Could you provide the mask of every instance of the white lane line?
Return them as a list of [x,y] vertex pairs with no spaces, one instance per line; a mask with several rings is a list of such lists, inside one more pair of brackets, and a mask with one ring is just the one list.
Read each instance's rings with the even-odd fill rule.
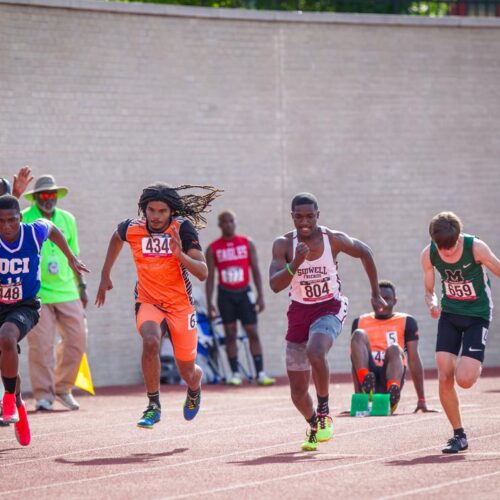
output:
[[[380,497],[376,500],[384,500],[403,497],[428,492],[446,487],[486,478],[498,475],[500,475],[500,471],[495,471],[495,472],[479,475],[475,475],[467,478],[454,480],[446,482],[441,483],[427,487],[410,490],[392,495],[390,496]],[[477,492],[480,494],[482,492]]]
[[[32,435],[32,439],[47,436],[61,435],[70,433],[73,434],[80,432],[87,432],[95,430],[95,426],[85,427],[75,428],[63,431],[47,432],[38,433]],[[218,415],[226,415],[235,412],[240,413],[248,407],[238,407],[236,408],[229,408],[226,410],[203,410],[203,415],[207,414],[211,417]],[[278,411],[290,411],[290,405],[288,402],[280,407],[276,404],[272,404],[260,407],[259,413],[263,410],[272,409]],[[114,424],[100,427],[100,429],[112,429],[126,426],[135,428],[136,424],[135,420],[118,424]],[[10,438],[0,440],[0,443],[7,442],[17,442],[14,436]],[[180,414],[180,409],[168,409],[165,413]],[[162,415],[166,411],[162,409]],[[137,407],[133,409],[137,412]]]
[[[196,496],[202,496],[230,491],[238,489],[260,486],[274,482],[293,479],[331,471],[341,469],[346,469],[350,467],[358,466],[392,459],[425,451],[434,450],[438,447],[436,446],[422,448],[411,450],[412,451],[372,459],[359,462],[338,465],[325,468],[318,468],[311,471],[275,477],[259,481],[254,481],[216,488],[179,495],[164,497],[167,499],[175,499],[186,498]],[[492,434],[481,436],[469,439],[469,441],[500,436],[500,432]],[[500,474],[499,470],[493,474]]]
[[[222,427],[208,431],[204,431],[196,433],[184,434],[177,436],[171,436],[164,438],[158,439],[134,441],[101,447],[82,450],[76,450],[71,452],[49,456],[41,457],[25,460],[0,464],[0,467],[6,468],[12,466],[20,465],[65,457],[73,455],[84,454],[130,446],[149,444],[154,444],[167,441],[172,441],[180,439],[188,439],[192,437],[219,433],[223,430],[227,430],[227,426],[225,423]],[[238,427],[232,427],[232,430],[239,430],[262,425],[267,425],[281,423],[290,420],[295,420],[296,416],[283,419],[277,419],[255,422],[250,424],[242,425]],[[139,430],[139,432],[147,432],[149,431]]]
[[[144,474],[160,470],[164,470],[169,468],[195,464],[213,460],[217,460],[239,455],[247,455],[251,453],[292,445],[296,446],[301,443],[297,441],[292,441],[288,442],[251,449],[241,450],[227,454],[211,456],[173,464],[168,464],[155,467],[144,468],[76,480],[67,481],[23,488],[15,490],[0,492],[0,496],[7,494],[45,489],[72,484],[79,484],[92,481],[105,480],[109,478],[120,477],[135,474]],[[408,421],[402,421],[398,423],[379,426],[338,434],[337,438],[343,436],[362,433],[385,428],[407,425]],[[435,415],[416,420],[415,423],[425,422],[443,417],[440,415]],[[193,436],[193,434],[186,436],[181,436],[146,442],[153,443]],[[394,457],[432,449],[436,449],[436,446],[421,449],[399,455],[394,455]],[[87,453],[95,450],[79,450],[65,455]],[[106,449],[129,445],[138,443],[128,443],[126,444],[102,448]],[[249,427],[254,425],[245,425],[231,430],[238,430]],[[198,435],[216,432],[220,432],[220,429],[212,431],[198,433]],[[366,463],[386,459],[382,457],[368,461]],[[30,462],[37,462],[45,458],[30,460]],[[485,409],[494,409],[499,407],[491,407]],[[474,410],[466,413],[472,413],[479,410]],[[62,455],[58,455],[50,458],[57,458]],[[498,434],[493,434],[485,437],[495,436]],[[468,440],[480,439],[479,437]],[[272,480],[279,480],[279,477]],[[356,463],[350,465],[356,465]]]

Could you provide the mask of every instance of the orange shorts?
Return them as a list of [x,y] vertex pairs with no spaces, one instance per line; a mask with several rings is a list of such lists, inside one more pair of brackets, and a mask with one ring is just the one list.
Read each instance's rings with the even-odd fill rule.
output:
[[141,328],[145,321],[153,321],[162,327],[166,323],[174,351],[175,358],[184,361],[192,361],[196,359],[197,351],[197,322],[196,313],[193,306],[190,305],[182,309],[166,312],[151,304],[138,304],[138,310],[136,314],[136,322],[139,333],[141,333]]

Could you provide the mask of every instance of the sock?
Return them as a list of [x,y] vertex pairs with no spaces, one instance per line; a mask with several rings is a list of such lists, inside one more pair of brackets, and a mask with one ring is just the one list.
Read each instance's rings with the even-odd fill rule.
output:
[[306,419],[311,428],[316,429],[317,427],[317,417],[316,412],[313,412],[313,416],[308,419]]
[[22,400],[21,393],[17,393],[19,394],[16,394],[16,407],[19,408],[21,406],[22,402]]
[[261,374],[259,373],[263,371],[263,356],[261,355],[254,355],[253,358],[255,369],[257,374]]
[[362,368],[356,371],[356,372],[359,383],[362,384],[365,377],[369,372],[370,371],[366,368]]
[[466,438],[466,435],[463,428],[457,428],[459,429],[454,429],[454,435],[461,438]]
[[188,389],[188,396],[192,399],[197,399],[200,395],[201,391],[201,387],[194,391],[189,388]]
[[317,408],[317,412],[318,414],[322,414],[324,415],[329,413],[329,396],[328,394],[325,396],[321,396],[317,395],[318,403]]
[[239,369],[238,358],[236,357],[232,358],[228,358],[230,366],[231,369],[233,373],[238,373],[239,371]]
[[397,385],[395,386],[400,387],[401,385],[400,381],[395,379],[390,379],[389,381],[388,379],[386,386],[386,387],[388,391],[391,385]]
[[149,401],[150,404],[156,404],[160,409],[161,407],[159,396],[159,391],[157,391],[153,393],[147,393],[147,394]]
[[10,378],[2,376],[3,384],[4,384],[5,392],[9,394],[14,394],[16,389],[17,380],[17,376],[13,378]]

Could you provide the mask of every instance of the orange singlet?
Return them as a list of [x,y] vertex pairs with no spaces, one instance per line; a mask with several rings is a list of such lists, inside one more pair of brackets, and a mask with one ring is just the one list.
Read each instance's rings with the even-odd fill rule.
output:
[[[357,322],[357,328],[364,330],[368,337],[373,358],[377,366],[381,366],[384,364],[385,352],[390,345],[397,344],[406,352],[406,341],[418,339],[418,328],[413,318],[405,313],[394,313],[390,318],[384,319],[375,318],[374,312],[360,316]],[[404,364],[406,364],[406,354],[404,357]]]
[[197,337],[197,323],[191,295],[192,287],[187,271],[170,249],[171,232],[174,227],[178,229],[184,253],[193,248],[201,251],[196,230],[188,220],[180,217],[175,217],[168,228],[163,233],[150,233],[145,218],[129,219],[119,224],[117,231],[121,239],[129,243],[136,266],[138,279],[136,290],[136,320],[139,333],[144,322],[152,321],[162,326],[167,324],[176,359],[190,361],[196,359]]

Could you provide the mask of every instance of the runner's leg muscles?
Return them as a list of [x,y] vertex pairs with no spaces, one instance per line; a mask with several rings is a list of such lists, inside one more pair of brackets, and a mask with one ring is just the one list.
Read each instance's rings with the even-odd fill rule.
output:
[[243,326],[249,340],[251,354],[254,356],[262,355],[262,349],[260,341],[258,334],[257,324],[248,324]]
[[360,329],[356,329],[353,333],[351,337],[351,354],[352,364],[355,372],[362,368],[368,368],[369,364],[370,345],[368,337],[364,330]]
[[160,354],[161,334],[160,324],[152,321],[145,321],[140,328],[140,333],[143,339],[142,368],[146,388],[148,393],[154,393],[159,391],[160,381],[160,374],[161,366],[159,354]]
[[176,358],[177,368],[178,366],[180,376],[181,376],[191,390],[194,391],[198,390],[200,386],[200,382],[203,374],[202,370],[197,364],[196,366],[195,360],[190,361],[186,361],[180,360]]
[[436,363],[438,371],[440,401],[453,429],[457,429],[462,427],[459,405],[459,399],[454,385],[457,356],[451,353],[440,351],[436,353]]
[[466,389],[471,388],[475,384],[481,373],[482,365],[480,361],[470,357],[463,356],[457,361],[456,374],[456,381],[459,386]]
[[320,396],[325,396],[329,394],[330,373],[327,355],[333,343],[332,339],[329,335],[318,332],[310,333],[310,337],[307,343],[307,356],[312,368],[312,375],[316,388],[316,393]]
[[402,381],[404,371],[403,358],[404,354],[400,346],[395,344],[388,347],[385,354],[386,372],[386,380],[388,381],[393,380]]
[[14,378],[18,376],[19,362],[17,347],[17,343],[20,336],[20,331],[17,325],[10,322],[5,322],[0,328],[0,350],[3,354],[0,358],[0,372],[3,377],[8,378]]
[[314,414],[315,410],[314,411],[313,401],[308,391],[311,375],[311,370],[301,371],[293,371],[287,370],[290,386],[290,390],[292,402],[298,410],[304,417],[306,420],[311,418]]

